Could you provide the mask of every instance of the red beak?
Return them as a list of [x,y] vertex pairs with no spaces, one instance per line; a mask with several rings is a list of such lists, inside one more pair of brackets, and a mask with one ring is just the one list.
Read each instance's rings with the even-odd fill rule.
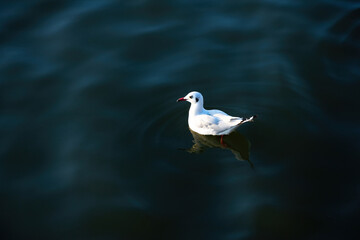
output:
[[182,96],[182,98],[180,98],[176,101],[178,102],[182,101],[186,101],[186,98],[185,100]]

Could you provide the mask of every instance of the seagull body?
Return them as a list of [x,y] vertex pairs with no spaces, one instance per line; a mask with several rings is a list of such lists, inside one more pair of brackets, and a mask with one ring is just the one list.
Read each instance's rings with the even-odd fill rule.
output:
[[222,111],[218,110],[208,110],[204,109],[203,104],[204,103],[203,96],[198,92],[194,91],[189,93],[183,98],[180,98],[176,101],[187,101],[191,103],[189,111],[188,122],[189,128],[193,131],[202,135],[216,135],[221,136],[230,134],[232,132],[242,124],[246,122],[253,121],[255,115],[247,119],[246,118],[236,117],[231,116]]

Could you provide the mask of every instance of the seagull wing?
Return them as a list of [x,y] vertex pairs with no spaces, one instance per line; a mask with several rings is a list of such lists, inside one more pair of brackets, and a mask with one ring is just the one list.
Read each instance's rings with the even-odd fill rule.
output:
[[209,113],[213,116],[217,118],[221,121],[223,121],[225,125],[230,126],[236,125],[240,123],[244,119],[240,117],[234,117],[229,115],[222,111],[218,110],[208,110]]

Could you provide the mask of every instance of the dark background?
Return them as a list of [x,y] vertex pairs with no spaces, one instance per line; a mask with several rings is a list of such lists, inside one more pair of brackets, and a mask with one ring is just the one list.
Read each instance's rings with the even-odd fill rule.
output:
[[[358,1],[334,0],[305,1],[275,0],[215,1],[206,0],[127,1],[96,0],[92,1],[7,1],[0,3],[0,239],[205,239],[209,240],[266,239],[352,239],[357,238],[360,219],[359,135],[360,51],[360,6]],[[201,154],[191,154],[181,149],[192,147],[192,136],[187,127],[188,104],[174,102],[192,90],[203,92],[206,108],[218,108],[236,116],[259,115],[257,121],[242,126],[237,130],[251,142],[250,159],[254,165],[253,170],[247,162],[236,160],[230,151],[222,149],[207,149]]]

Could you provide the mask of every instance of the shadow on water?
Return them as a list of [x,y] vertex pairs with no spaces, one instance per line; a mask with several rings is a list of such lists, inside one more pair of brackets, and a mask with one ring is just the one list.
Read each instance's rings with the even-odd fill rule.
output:
[[218,148],[230,150],[234,154],[235,158],[241,161],[246,161],[250,164],[251,168],[255,168],[249,157],[250,151],[250,143],[248,139],[243,135],[236,131],[235,131],[228,135],[223,137],[224,144],[221,144],[220,140],[221,136],[202,135],[190,130],[193,137],[193,144],[192,148],[186,149],[187,152],[192,153],[196,153],[198,154],[203,152],[207,149],[212,148]]

